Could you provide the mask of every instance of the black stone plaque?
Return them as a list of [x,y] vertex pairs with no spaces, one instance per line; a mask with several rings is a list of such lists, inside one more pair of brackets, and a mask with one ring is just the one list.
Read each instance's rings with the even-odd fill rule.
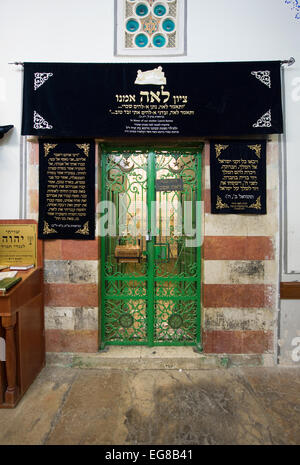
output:
[[211,212],[218,214],[266,214],[266,140],[232,141],[219,141],[211,142],[210,147],[210,165],[211,187]]
[[94,239],[95,235],[95,146],[93,140],[64,141],[52,139],[50,140],[40,140],[39,145],[39,208],[38,237],[42,239],[79,239],[83,240]]
[[177,179],[169,178],[165,178],[167,179],[162,179],[156,180],[155,187],[156,185],[156,191],[182,191],[183,189],[183,182],[182,178],[175,178]]

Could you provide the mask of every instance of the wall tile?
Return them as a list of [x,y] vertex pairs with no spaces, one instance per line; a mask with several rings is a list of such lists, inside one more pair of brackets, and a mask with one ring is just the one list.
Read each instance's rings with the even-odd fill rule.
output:
[[44,287],[45,293],[45,305],[49,306],[66,307],[98,307],[98,288],[97,284],[51,284],[45,283]]
[[99,255],[98,242],[97,238],[94,240],[66,240],[62,241],[62,259],[67,260],[97,260]]
[[240,261],[242,260],[204,260],[204,266],[203,279],[205,284],[272,284],[276,282],[277,275],[278,271],[276,262],[268,260],[264,261],[254,260]]
[[51,307],[47,306],[45,309],[45,329],[80,330],[98,330],[98,307]]
[[203,303],[204,307],[209,307],[250,308],[273,308],[276,300],[275,293],[275,287],[267,285],[261,284],[203,284]]
[[45,260],[44,265],[44,270],[45,282],[50,283],[96,283],[98,280],[98,261],[86,260]]
[[204,353],[217,353],[238,354],[263,353],[272,351],[273,345],[273,333],[269,331],[204,331],[203,336]]
[[81,352],[92,353],[98,351],[98,331],[93,331],[83,330],[79,331],[61,330],[50,329],[45,331],[46,343],[46,352]]
[[203,327],[205,331],[218,330],[258,330],[271,331],[273,328],[276,316],[276,312],[269,309],[253,308],[204,308],[202,311],[202,315]]
[[274,248],[272,235],[268,237],[260,236],[250,236],[246,237],[238,236],[206,236],[204,240],[204,247],[203,251],[204,255],[204,259],[209,260],[274,260]]

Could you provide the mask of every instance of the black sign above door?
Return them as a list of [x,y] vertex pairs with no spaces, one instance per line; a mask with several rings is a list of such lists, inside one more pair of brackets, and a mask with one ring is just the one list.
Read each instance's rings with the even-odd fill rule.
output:
[[283,131],[281,97],[280,61],[262,62],[194,63],[108,63],[104,64],[78,63],[24,63],[23,111],[22,134],[27,135],[66,137],[99,137],[150,136],[187,137],[279,133]]

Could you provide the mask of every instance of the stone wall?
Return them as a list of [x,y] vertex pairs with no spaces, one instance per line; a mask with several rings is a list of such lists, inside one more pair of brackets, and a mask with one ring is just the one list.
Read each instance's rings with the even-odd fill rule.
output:
[[239,353],[250,354],[273,353],[275,349],[277,325],[278,270],[279,254],[278,247],[279,185],[278,160],[279,156],[277,137],[267,144],[267,215],[212,215],[210,205],[210,183],[209,144],[205,148],[205,190],[204,194],[205,206],[203,261],[203,333],[204,353]]
[[[211,215],[210,210],[210,186],[209,145],[205,144],[204,161],[204,182],[203,195],[205,208],[204,225],[202,303],[202,320],[204,353],[251,354],[272,354],[276,343],[277,321],[278,265],[279,258],[278,243],[279,196],[278,185],[278,148],[277,137],[267,143],[267,215]],[[44,241],[46,339],[46,351],[51,352],[96,352],[98,348],[98,292],[99,240],[98,235],[96,241],[48,240]],[[28,218],[38,219],[38,141],[29,142]],[[96,179],[97,181],[98,150],[96,156]]]
[[[98,352],[98,285],[99,245],[98,236],[95,241],[57,240],[44,240],[44,247],[45,310],[46,352]],[[28,202],[28,217],[38,220],[38,141],[30,142],[28,182],[29,189]],[[96,179],[97,181],[98,153],[98,148],[96,144]],[[97,202],[97,184],[96,186],[96,206]]]

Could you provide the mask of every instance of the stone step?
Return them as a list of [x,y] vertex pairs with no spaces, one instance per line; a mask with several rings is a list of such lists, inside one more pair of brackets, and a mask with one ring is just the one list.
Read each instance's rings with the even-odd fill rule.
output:
[[150,347],[137,346],[133,347],[129,346],[111,346],[97,353],[47,353],[47,364],[54,366],[83,368],[86,369],[101,369],[105,368],[116,369],[139,369],[150,370],[154,369],[173,370],[187,370],[214,369],[222,367],[227,368],[233,366],[273,366],[274,364],[272,355],[248,354],[203,354],[195,351],[193,347]]

